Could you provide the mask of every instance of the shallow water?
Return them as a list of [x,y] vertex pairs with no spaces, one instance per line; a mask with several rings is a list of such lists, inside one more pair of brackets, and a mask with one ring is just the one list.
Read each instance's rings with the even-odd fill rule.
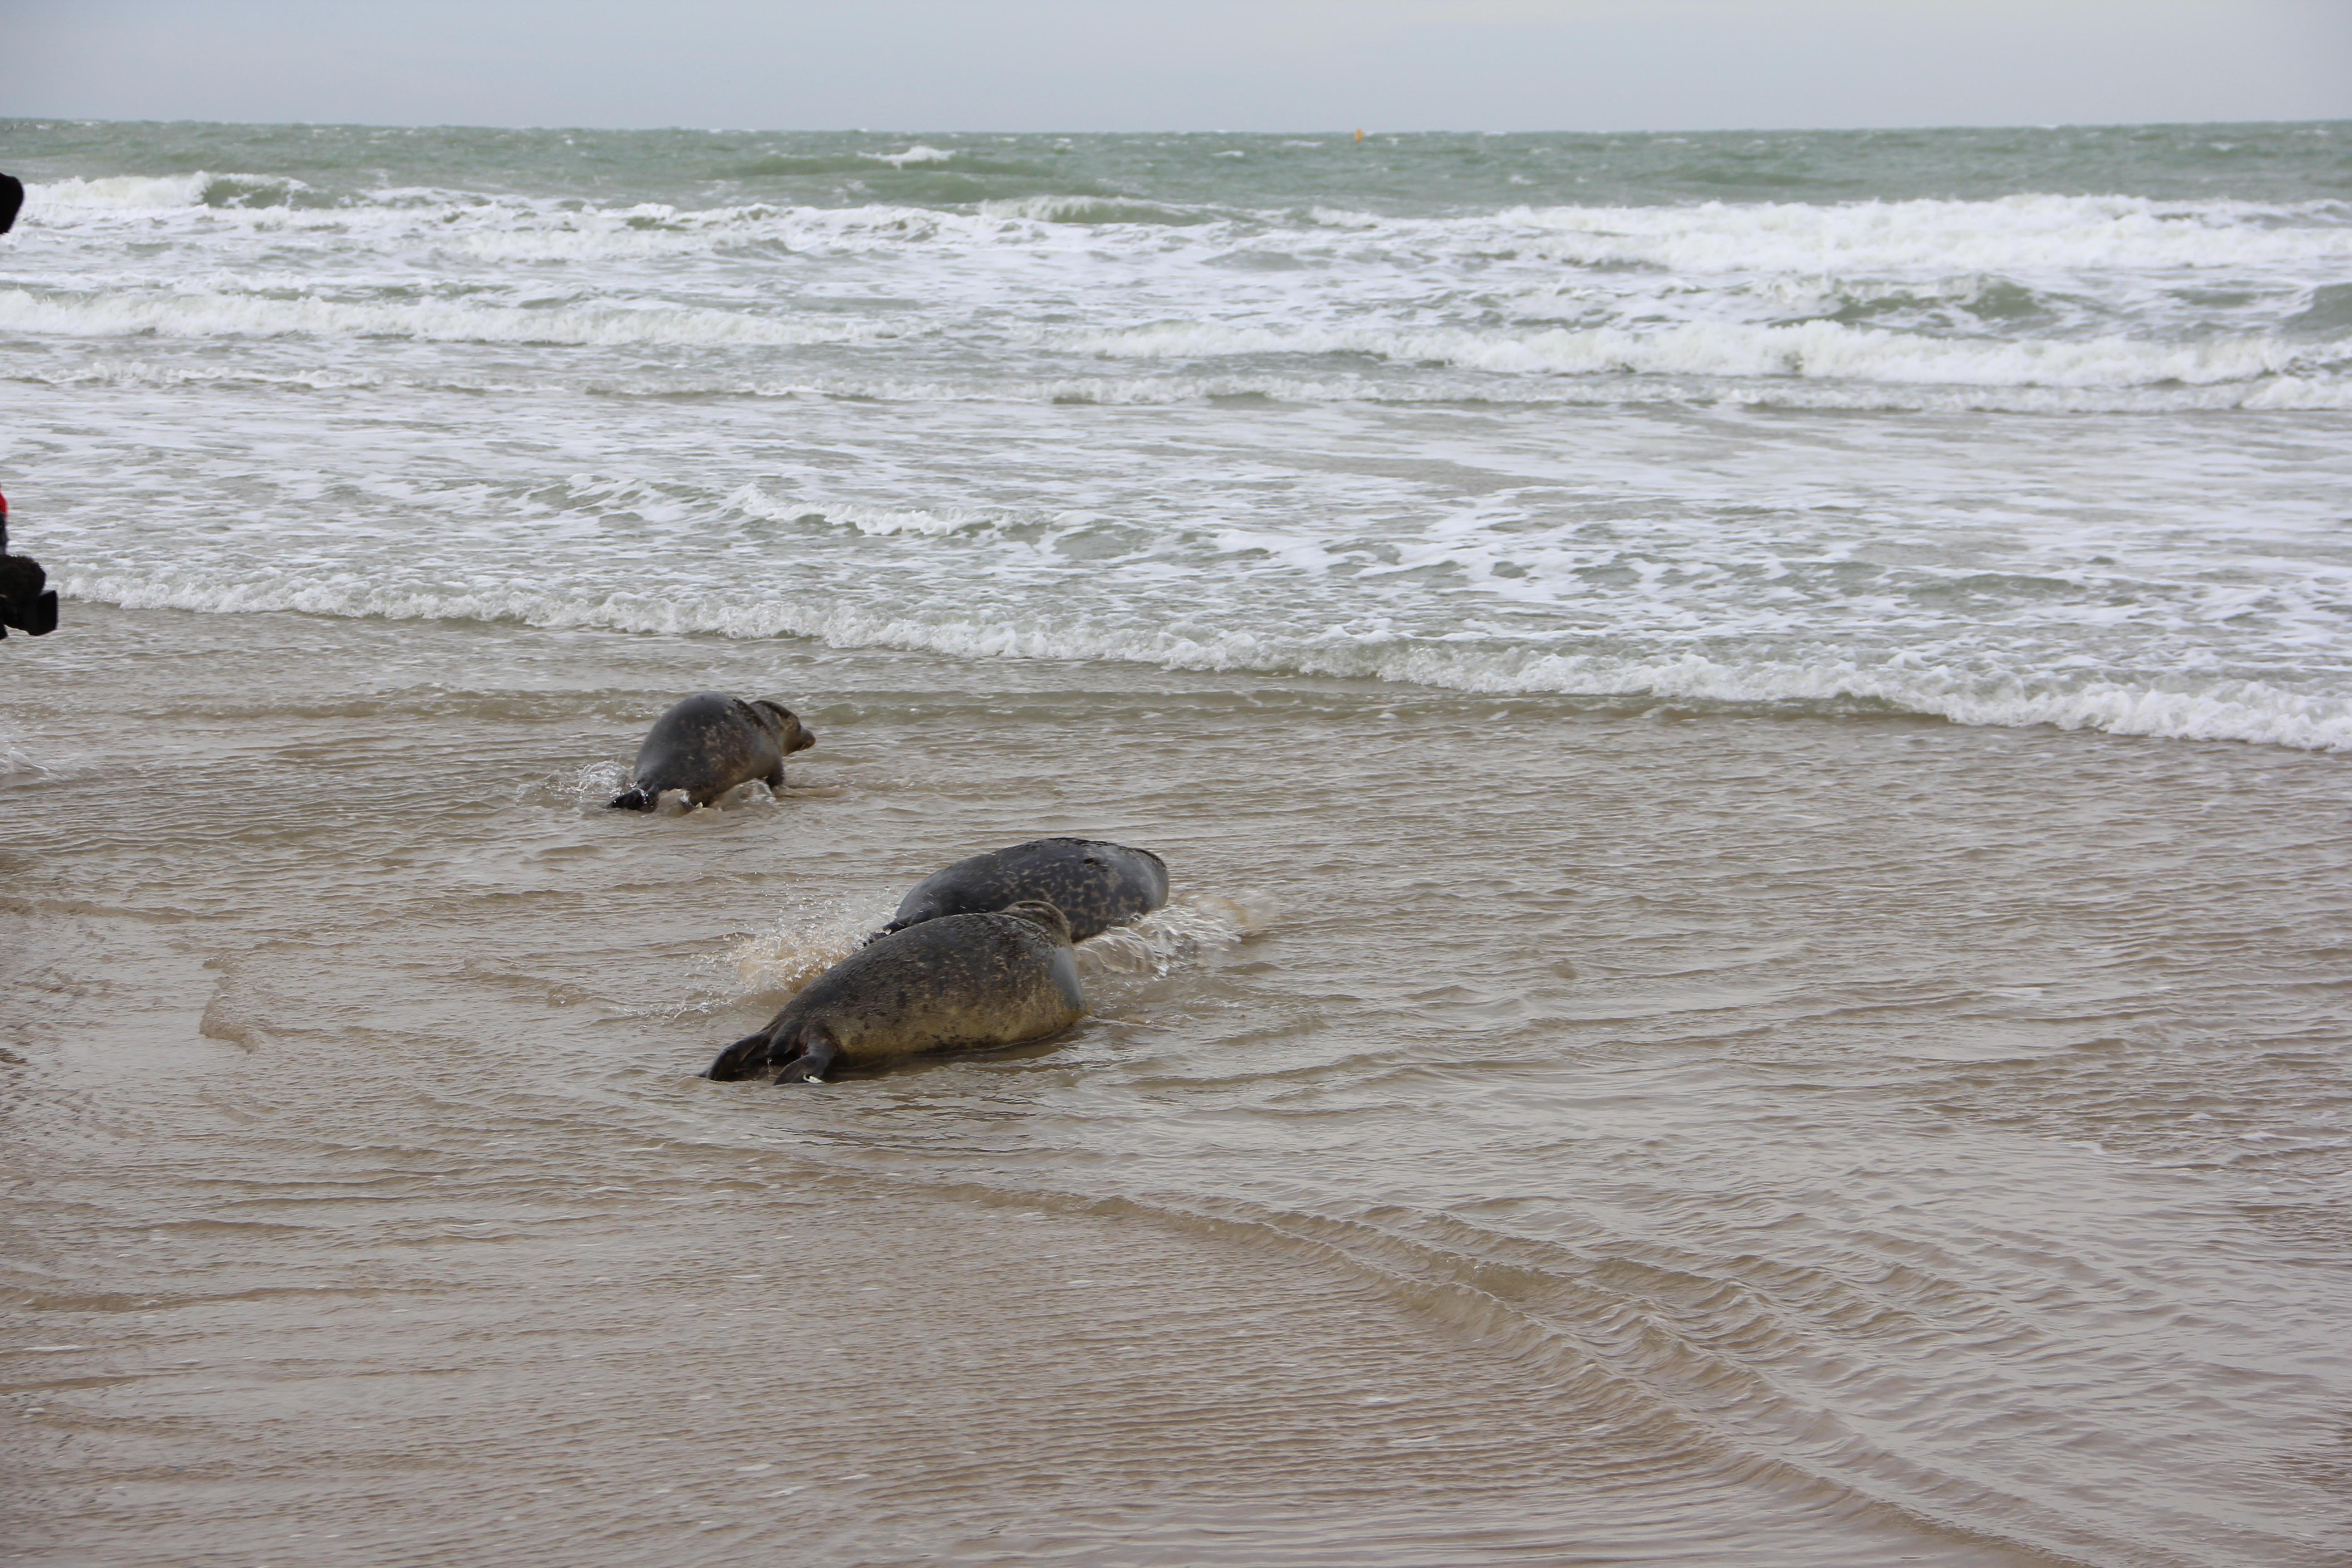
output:
[[[78,606],[74,628],[12,663],[5,717],[43,748],[5,777],[11,1286],[21,1309],[8,1380],[17,1555],[37,1562],[813,1562],[2326,1564],[2347,1550],[2347,949],[2341,763],[2278,748],[1544,698],[1483,700],[1391,685],[832,651],[809,644]],[[1051,1045],[918,1064],[798,1092],[692,1076],[784,994],[769,964],[849,942],[924,872],[970,851],[1048,831],[1106,836],[1159,849],[1175,872],[1171,910],[1086,957],[1093,1018]],[[598,804],[665,693],[707,686],[782,694],[821,734],[777,798],[649,820]],[[256,699],[256,682],[297,668],[301,699]]]

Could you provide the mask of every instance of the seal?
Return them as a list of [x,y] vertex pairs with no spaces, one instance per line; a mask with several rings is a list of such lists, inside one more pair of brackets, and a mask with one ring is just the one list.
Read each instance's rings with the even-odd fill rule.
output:
[[1164,862],[1156,854],[1099,840],[1051,837],[963,859],[929,877],[907,895],[877,938],[944,916],[1003,910],[1022,900],[1043,900],[1056,905],[1067,918],[1074,941],[1083,941],[1156,910],[1168,900],[1168,879]]
[[740,784],[758,779],[772,788],[782,787],[784,757],[814,744],[815,738],[787,708],[765,700],[748,701],[721,693],[704,692],[684,700],[660,715],[640,747],[635,763],[635,786],[609,801],[610,807],[650,811],[665,791],[685,789],[691,805],[705,806]]
[[38,563],[30,557],[7,553],[7,509],[5,496],[0,496],[0,639],[5,639],[11,626],[36,637],[55,630],[58,623],[58,594],[46,586],[47,574]]
[[1041,1038],[1065,1029],[1085,1014],[1067,920],[1051,902],[1024,900],[1000,911],[948,916],[881,937],[826,971],[786,1004],[766,1028],[727,1046],[703,1076],[730,1082],[781,1067],[775,1082],[821,1082],[837,1063],[862,1065],[926,1051],[1011,1045]]

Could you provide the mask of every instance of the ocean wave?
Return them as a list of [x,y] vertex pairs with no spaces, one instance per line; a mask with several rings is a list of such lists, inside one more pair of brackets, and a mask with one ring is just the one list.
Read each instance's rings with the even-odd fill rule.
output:
[[[53,386],[187,386],[245,384],[322,390],[408,387],[423,390],[500,394],[585,391],[605,397],[816,398],[892,404],[987,403],[1169,406],[1242,400],[1298,405],[1365,404],[1400,406],[1769,408],[1826,412],[2168,415],[2205,412],[2352,412],[2352,380],[2341,376],[2283,374],[2205,385],[2158,384],[2116,388],[2030,385],[1985,387],[1649,374],[1501,382],[1488,378],[1304,376],[1268,373],[1036,378],[1003,376],[951,381],[824,375],[717,377],[679,372],[569,374],[395,371],[367,364],[173,363],[146,359],[54,363],[21,361],[0,369],[0,379]],[[836,341],[852,345],[869,341],[847,334]]]
[[1064,195],[1040,195],[1015,198],[989,199],[979,204],[979,211],[986,217],[1019,219],[1036,223],[1108,226],[1135,224],[1184,226],[1215,222],[1226,215],[1208,210],[1126,197]]
[[870,165],[872,155],[853,151],[801,154],[769,154],[721,166],[717,172],[723,176],[735,179],[751,179],[864,173]]
[[[413,243],[517,247],[564,237],[583,248],[600,239],[624,256],[660,230],[677,248],[718,250],[760,238],[812,246],[946,243],[978,251],[1049,242],[1052,229],[1209,227],[1206,242],[1222,247],[1245,233],[1257,245],[1328,246],[1337,231],[1391,253],[1394,261],[1530,259],[1598,271],[1633,269],[1708,278],[1787,274],[1927,277],[2284,268],[2339,276],[2352,258],[2352,209],[2341,202],[2163,201],[2126,196],[2015,195],[1989,200],[1710,203],[1665,206],[1520,206],[1440,217],[1392,217],[1327,205],[1283,211],[1213,206],[1113,190],[1067,189],[912,205],[887,200],[835,206],[732,204],[703,208],[640,202],[602,204],[444,189],[389,187],[331,197],[289,175],[197,172],[186,174],[64,179],[28,185],[28,216],[66,235],[84,226],[104,234],[130,219],[169,235],[175,222],[276,233],[312,229],[392,244]],[[774,161],[777,174],[895,170],[1002,172],[978,154],[916,145],[898,153],[848,153]],[[1055,179],[1050,169],[1004,164],[1025,178]],[[1131,243],[1158,250],[1165,236],[1141,231]],[[1119,245],[1115,231],[1090,241]]]
[[1937,667],[1908,653],[1866,658],[1832,652],[1786,661],[1735,662],[1690,652],[1647,658],[1514,650],[1496,658],[1423,647],[1380,659],[1380,679],[1497,695],[1549,693],[1679,699],[1718,703],[1842,707],[1862,701],[1969,725],[2012,727],[2037,725],[2159,738],[2248,742],[2313,751],[2352,751],[2352,697],[2310,696],[2262,681],[2217,676],[2164,676],[2139,684],[2105,678]]
[[312,187],[288,175],[198,173],[157,176],[120,175],[86,179],[77,177],[26,184],[26,219],[51,223],[86,214],[125,212],[143,214],[202,208],[285,206]]
[[866,536],[881,537],[904,534],[935,538],[1001,529],[1009,523],[1030,521],[992,510],[951,508],[936,510],[836,502],[822,505],[772,498],[754,483],[729,494],[722,504],[738,515],[771,521],[817,521],[849,528]]
[[2197,342],[2167,343],[2128,339],[1991,341],[1930,337],[1814,321],[1784,325],[1711,322],[1676,323],[1645,332],[1616,328],[1491,332],[1448,330],[1416,331],[1388,328],[1322,329],[1175,321],[1071,336],[1066,347],[1111,358],[1200,359],[1246,355],[1360,354],[1404,363],[1434,363],[1500,374],[1675,375],[1728,378],[1798,377],[1860,384],[1881,382],[1989,386],[2130,387],[2168,384],[2206,385],[2274,377],[2323,375],[2352,359],[2352,340],[2314,344],[2263,336],[2221,337]]
[[628,345],[783,346],[872,342],[901,335],[896,327],[836,315],[798,320],[677,305],[591,304],[510,307],[441,300],[355,303],[314,298],[282,299],[260,294],[209,292],[79,295],[37,293],[20,289],[0,289],[0,330],[74,337],[267,338],[399,338],[435,342]]
[[[2343,370],[2352,363],[2352,338],[2234,334],[2176,342],[2112,335],[2085,339],[1949,337],[1815,320],[1786,323],[1680,321],[1648,329],[1542,327],[1495,330],[1288,326],[1188,321],[1079,331],[1016,329],[1011,338],[1043,351],[1118,360],[1183,361],[1358,356],[1415,371],[1439,366],[1492,376],[1621,376],[1840,383],[1848,391],[1884,385],[2110,391],[2263,384],[2263,407],[2341,406]],[[480,296],[352,301],[269,287],[267,275],[244,287],[68,294],[0,288],[0,330],[67,337],[413,339],[422,341],[593,345],[784,347],[871,344],[953,332],[956,323],[896,316],[887,321],[835,311],[794,314],[620,300],[504,305]],[[1165,401],[1165,394],[1107,382],[1026,377],[1027,394],[998,380],[948,394],[1097,401]],[[772,392],[772,381],[738,377],[698,390]],[[1287,387],[1340,387],[1343,380],[1276,375]],[[1347,395],[1389,396],[1391,387],[1370,383]]]
[[2338,268],[2352,260],[2352,227],[2342,203],[2160,202],[2145,198],[2020,195],[1988,201],[1925,200],[1836,204],[1706,204],[1691,207],[1517,208],[1496,216],[1495,227],[1517,234],[1549,258],[1580,266],[1642,265],[1682,274],[1906,272],[1936,275],[2055,270],[2140,272],[2223,266]]
[[220,614],[292,611],[344,616],[521,623],[544,628],[810,638],[835,647],[891,647],[974,659],[1105,660],[1187,669],[1374,679],[1467,693],[1630,699],[1850,712],[1869,707],[1983,726],[2042,726],[2159,738],[2263,743],[2306,751],[2352,752],[2352,696],[2305,693],[2269,681],[2212,673],[2170,672],[2137,679],[2000,666],[1991,656],[1925,657],[1916,649],[1882,653],[1762,646],[1746,659],[1685,649],[1605,653],[1334,631],[1308,638],[1181,626],[1145,631],[1108,624],[1041,625],[983,609],[929,614],[881,611],[848,604],[516,588],[453,592],[389,586],[352,573],[327,581],[154,580],[68,573],[52,575],[65,599]]
[[331,198],[297,181],[262,175],[199,174],[178,176],[73,180],[27,186],[26,218],[59,243],[83,237],[109,246],[134,229],[145,243],[172,238],[210,247],[238,232],[282,241],[307,240],[341,250],[476,255],[485,259],[558,260],[720,254],[749,245],[857,250],[922,243],[945,235],[980,250],[1002,244],[1008,233],[1007,218],[883,203],[833,208],[751,202],[700,209],[645,201],[606,205],[424,187],[389,187]]
[[2304,309],[2283,323],[2287,331],[2317,334],[2352,332],[2352,281],[2318,286],[2310,290]]

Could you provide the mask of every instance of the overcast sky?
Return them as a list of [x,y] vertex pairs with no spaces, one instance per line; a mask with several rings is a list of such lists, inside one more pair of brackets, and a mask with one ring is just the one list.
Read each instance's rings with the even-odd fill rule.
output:
[[2083,123],[2352,118],[2352,0],[0,0],[0,116],[425,124],[998,131],[1633,130]]

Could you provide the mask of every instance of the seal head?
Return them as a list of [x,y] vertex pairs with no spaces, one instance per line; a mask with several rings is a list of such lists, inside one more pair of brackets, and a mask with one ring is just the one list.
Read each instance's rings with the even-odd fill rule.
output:
[[1164,862],[1153,853],[1100,840],[1052,837],[961,859],[925,879],[906,896],[881,936],[948,915],[1003,910],[1023,900],[1042,900],[1056,905],[1067,917],[1074,941],[1084,941],[1111,927],[1136,920],[1166,903],[1169,881]]
[[723,693],[705,692],[688,698],[661,714],[640,747],[635,764],[635,784],[609,801],[610,807],[651,811],[664,792],[684,789],[691,805],[704,807],[742,784],[759,779],[773,789],[783,786],[783,758],[815,743],[815,737],[789,709],[767,700],[745,700]]
[[822,1081],[837,1064],[865,1065],[922,1052],[1017,1044],[1055,1035],[1086,1013],[1066,916],[1050,902],[1025,900],[1000,911],[948,916],[880,938],[826,971],[788,1002],[766,1028],[723,1049],[704,1076],[730,1082],[780,1068],[775,1082]]

